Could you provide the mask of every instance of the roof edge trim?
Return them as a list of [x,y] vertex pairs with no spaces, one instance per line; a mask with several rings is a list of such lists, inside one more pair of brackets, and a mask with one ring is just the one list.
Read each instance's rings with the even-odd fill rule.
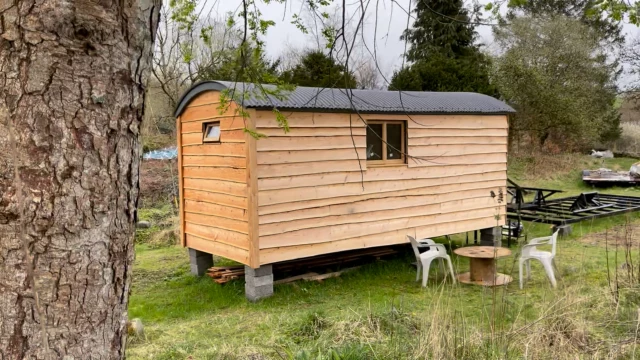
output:
[[216,81],[202,81],[192,86],[187,92],[185,92],[182,96],[178,102],[174,115],[174,117],[180,116],[186,108],[189,103],[195,98],[202,93],[206,91],[221,91],[227,89],[227,86],[223,85],[223,84]]

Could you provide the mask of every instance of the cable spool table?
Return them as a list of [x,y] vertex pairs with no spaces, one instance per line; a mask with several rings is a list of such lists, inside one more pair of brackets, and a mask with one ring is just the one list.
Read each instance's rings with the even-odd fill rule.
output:
[[511,255],[511,251],[507,248],[488,246],[472,246],[455,249],[453,252],[460,256],[470,258],[470,272],[462,273],[457,276],[458,280],[463,283],[487,286],[496,286],[505,285],[512,281],[511,276],[503,274],[497,272],[496,265],[496,259],[502,257]]

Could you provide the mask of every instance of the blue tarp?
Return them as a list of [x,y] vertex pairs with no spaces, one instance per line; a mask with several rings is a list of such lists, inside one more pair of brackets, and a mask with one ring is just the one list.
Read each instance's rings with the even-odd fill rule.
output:
[[175,147],[171,147],[167,148],[156,150],[151,151],[144,154],[143,155],[143,159],[148,160],[146,159],[166,160],[173,159],[177,158],[177,148]]

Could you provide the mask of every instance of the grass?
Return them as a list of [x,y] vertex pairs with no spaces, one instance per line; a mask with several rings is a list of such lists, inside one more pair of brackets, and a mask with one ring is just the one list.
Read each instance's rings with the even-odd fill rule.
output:
[[[614,234],[611,229],[627,224],[640,224],[640,215],[628,215],[575,224],[572,236],[561,239],[558,248],[559,288],[551,289],[540,264],[532,264],[533,276],[522,291],[518,288],[516,255],[499,260],[499,271],[515,275],[516,281],[502,288],[487,288],[442,282],[444,276],[433,267],[427,288],[421,288],[415,281],[415,271],[410,254],[372,264],[323,282],[300,282],[276,286],[274,296],[254,304],[244,300],[244,285],[242,280],[219,285],[207,278],[196,278],[190,275],[186,250],[178,247],[155,247],[138,243],[129,311],[129,318],[141,318],[145,326],[146,337],[129,339],[127,354],[128,359],[506,359],[516,358],[559,359],[593,358],[631,359],[640,353],[636,351],[640,299],[639,280],[619,265],[629,260],[624,248],[591,244],[583,239],[589,234],[606,231],[608,240],[625,233]],[[558,161],[564,165],[541,163],[528,159],[510,160],[510,176],[522,185],[561,188],[575,194],[589,189],[580,183],[578,170],[585,165],[595,165],[591,159],[579,156],[574,159]],[[550,233],[547,225],[536,224],[526,227],[528,238]],[[452,255],[456,272],[468,271],[468,260]],[[606,166],[623,168],[634,161],[627,158],[605,161]],[[607,192],[640,194],[639,190],[619,188]],[[453,236],[453,247],[464,245],[464,235]],[[637,269],[639,244],[630,253]],[[529,173],[534,165],[537,175]]]

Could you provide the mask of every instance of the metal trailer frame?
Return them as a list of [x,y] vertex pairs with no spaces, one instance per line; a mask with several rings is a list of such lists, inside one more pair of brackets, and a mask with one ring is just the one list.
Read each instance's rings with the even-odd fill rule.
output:
[[[640,211],[640,197],[604,194],[600,194],[596,192],[584,193],[580,195],[548,200],[548,196],[561,191],[548,189],[526,188],[519,187],[509,187],[510,193],[515,194],[513,202],[507,205],[507,218],[511,220],[537,222],[551,224],[558,226],[566,225],[582,221],[618,215],[631,212]],[[532,202],[524,202],[522,194],[528,191],[536,191],[536,199]]]

